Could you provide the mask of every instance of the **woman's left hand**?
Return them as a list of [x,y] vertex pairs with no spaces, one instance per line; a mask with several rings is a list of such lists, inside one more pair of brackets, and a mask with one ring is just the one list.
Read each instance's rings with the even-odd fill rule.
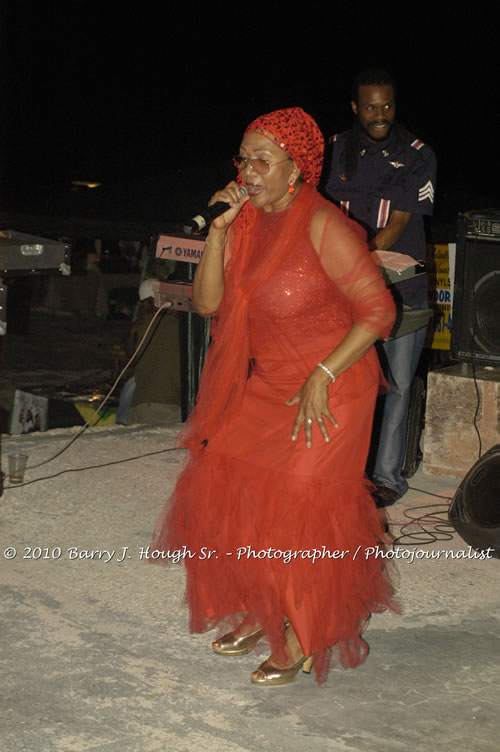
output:
[[304,423],[304,429],[306,445],[309,449],[312,445],[312,424],[315,419],[326,443],[330,440],[325,420],[327,419],[338,429],[338,424],[328,407],[328,386],[331,382],[328,377],[322,370],[315,368],[311,373],[297,394],[285,403],[290,406],[300,403],[293,429],[291,439],[296,441],[300,427]]

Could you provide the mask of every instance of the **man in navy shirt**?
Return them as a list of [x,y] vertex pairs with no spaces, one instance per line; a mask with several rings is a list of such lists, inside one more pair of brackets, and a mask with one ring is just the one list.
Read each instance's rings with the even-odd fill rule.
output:
[[[389,250],[424,260],[426,248],[423,216],[432,214],[434,195],[436,162],[433,150],[395,121],[395,85],[391,76],[382,70],[366,70],[354,81],[351,106],[356,118],[351,129],[333,137],[332,163],[326,186],[326,193],[344,212],[367,229],[370,250]],[[422,350],[426,332],[425,327],[413,333],[384,343],[386,374],[390,387],[385,403],[373,477],[377,490],[377,503],[380,507],[392,504],[408,490],[408,484],[401,474],[405,454],[407,425],[411,385]],[[390,286],[397,304],[424,308],[427,304],[427,277],[423,274]]]

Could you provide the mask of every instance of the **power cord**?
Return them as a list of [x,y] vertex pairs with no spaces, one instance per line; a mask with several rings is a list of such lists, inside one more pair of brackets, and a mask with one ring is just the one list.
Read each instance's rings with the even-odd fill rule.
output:
[[479,446],[478,449],[478,460],[481,459],[483,453],[482,446],[482,440],[477,420],[478,418],[479,412],[481,405],[481,397],[477,380],[476,375],[476,369],[474,361],[472,363],[472,368],[473,380],[475,388],[476,394],[476,406],[473,423],[478,439]]
[[437,498],[443,499],[449,502],[451,502],[451,497],[442,495],[422,489],[410,486],[408,486],[408,489],[411,490],[430,496]]
[[[480,459],[482,455],[482,441],[477,420],[481,404],[481,399],[476,375],[475,352],[475,348],[477,328],[477,306],[476,285],[472,284],[472,320],[473,324],[471,350],[472,354],[471,363],[473,379],[476,393],[476,406],[473,423],[478,439],[479,444],[478,451],[478,459]],[[475,236],[472,252],[473,257],[475,257],[476,246],[478,238],[479,237]]]
[[80,472],[86,471],[92,469],[96,469],[124,463],[163,453],[175,451],[180,451],[183,447],[172,447],[164,449],[150,452],[140,455],[90,466],[79,468],[70,468],[62,470],[49,476],[44,476],[18,484],[6,486],[3,491],[9,491],[42,481],[52,479],[58,477],[67,473]]
[[[474,386],[476,393],[476,407],[473,421],[473,425],[478,438],[478,459],[482,458],[482,440],[477,420],[481,404],[481,398],[476,375],[476,360],[475,356],[476,352],[475,347],[476,343],[478,319],[477,314],[477,297],[476,290],[477,284],[471,284],[471,299],[472,335],[471,348],[471,366]],[[476,256],[476,249],[479,236],[475,235],[473,241],[471,255],[474,259]],[[465,291],[465,282],[466,270],[464,265],[462,283],[462,287]]]
[[[393,541],[392,546],[399,545],[430,544],[439,541],[448,540],[452,540],[455,534],[455,530],[448,519],[448,506],[434,504],[411,508],[403,512],[404,516],[408,518],[411,522],[400,524],[399,534]],[[418,512],[426,509],[434,509],[435,511],[412,516],[413,512]],[[430,525],[434,525],[432,529],[424,528],[424,525]]]
[[[449,521],[448,512],[451,497],[437,494],[413,487],[408,487],[412,490],[437,498],[445,500],[449,504],[432,504],[413,507],[403,512],[404,517],[411,521],[404,523],[392,522],[391,524],[400,528],[400,533],[392,542],[393,546],[400,545],[429,544],[444,540],[452,540],[456,531]],[[435,510],[422,514],[418,514],[422,510]],[[431,524],[433,529],[428,528]]]
[[129,367],[140,351],[143,344],[153,324],[160,313],[172,306],[171,301],[165,301],[158,309],[149,324],[135,351],[118,376],[108,393],[98,406],[94,412],[87,421],[70,441],[51,457],[36,464],[28,466],[26,470],[31,470],[49,463],[66,451],[86,430],[93,421],[113,393],[120,381],[123,375]]

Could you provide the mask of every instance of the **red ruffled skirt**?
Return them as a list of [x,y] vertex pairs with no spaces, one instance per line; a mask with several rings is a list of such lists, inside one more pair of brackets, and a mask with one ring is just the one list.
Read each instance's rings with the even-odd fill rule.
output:
[[[312,448],[307,450],[302,432],[294,443],[290,439],[297,408],[285,404],[303,384],[304,377],[291,380],[286,364],[269,362],[251,374],[238,416],[220,430],[187,464],[156,528],[153,547],[168,552],[184,548],[187,577],[186,600],[190,610],[190,630],[198,633],[218,626],[221,631],[236,627],[244,615],[263,626],[275,657],[285,663],[284,617],[291,622],[305,655],[313,655],[318,682],[325,679],[332,652],[345,668],[361,664],[369,651],[361,633],[371,613],[388,609],[397,610],[383,554],[387,540],[364,473],[378,384],[373,384],[362,394],[336,403],[335,384],[330,387],[330,408],[340,427],[327,426],[331,439],[327,444],[314,422]],[[311,369],[311,363],[303,362],[305,376]]]

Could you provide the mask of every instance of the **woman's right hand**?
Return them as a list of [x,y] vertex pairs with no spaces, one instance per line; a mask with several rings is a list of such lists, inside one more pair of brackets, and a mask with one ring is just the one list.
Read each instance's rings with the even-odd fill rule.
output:
[[225,231],[232,223],[241,210],[244,205],[250,198],[247,194],[241,196],[241,186],[235,181],[231,181],[225,188],[217,192],[213,195],[208,203],[209,206],[219,201],[229,203],[231,208],[212,221],[210,226],[215,229]]
[[240,185],[233,180],[224,188],[213,195],[209,202],[209,207],[216,202],[224,202],[229,204],[230,208],[211,222],[206,240],[206,245],[200,262],[197,267],[193,283],[192,296],[193,304],[198,313],[202,315],[213,315],[218,309],[224,296],[224,272],[225,250],[227,239],[227,230],[250,197],[246,194],[242,196]]

